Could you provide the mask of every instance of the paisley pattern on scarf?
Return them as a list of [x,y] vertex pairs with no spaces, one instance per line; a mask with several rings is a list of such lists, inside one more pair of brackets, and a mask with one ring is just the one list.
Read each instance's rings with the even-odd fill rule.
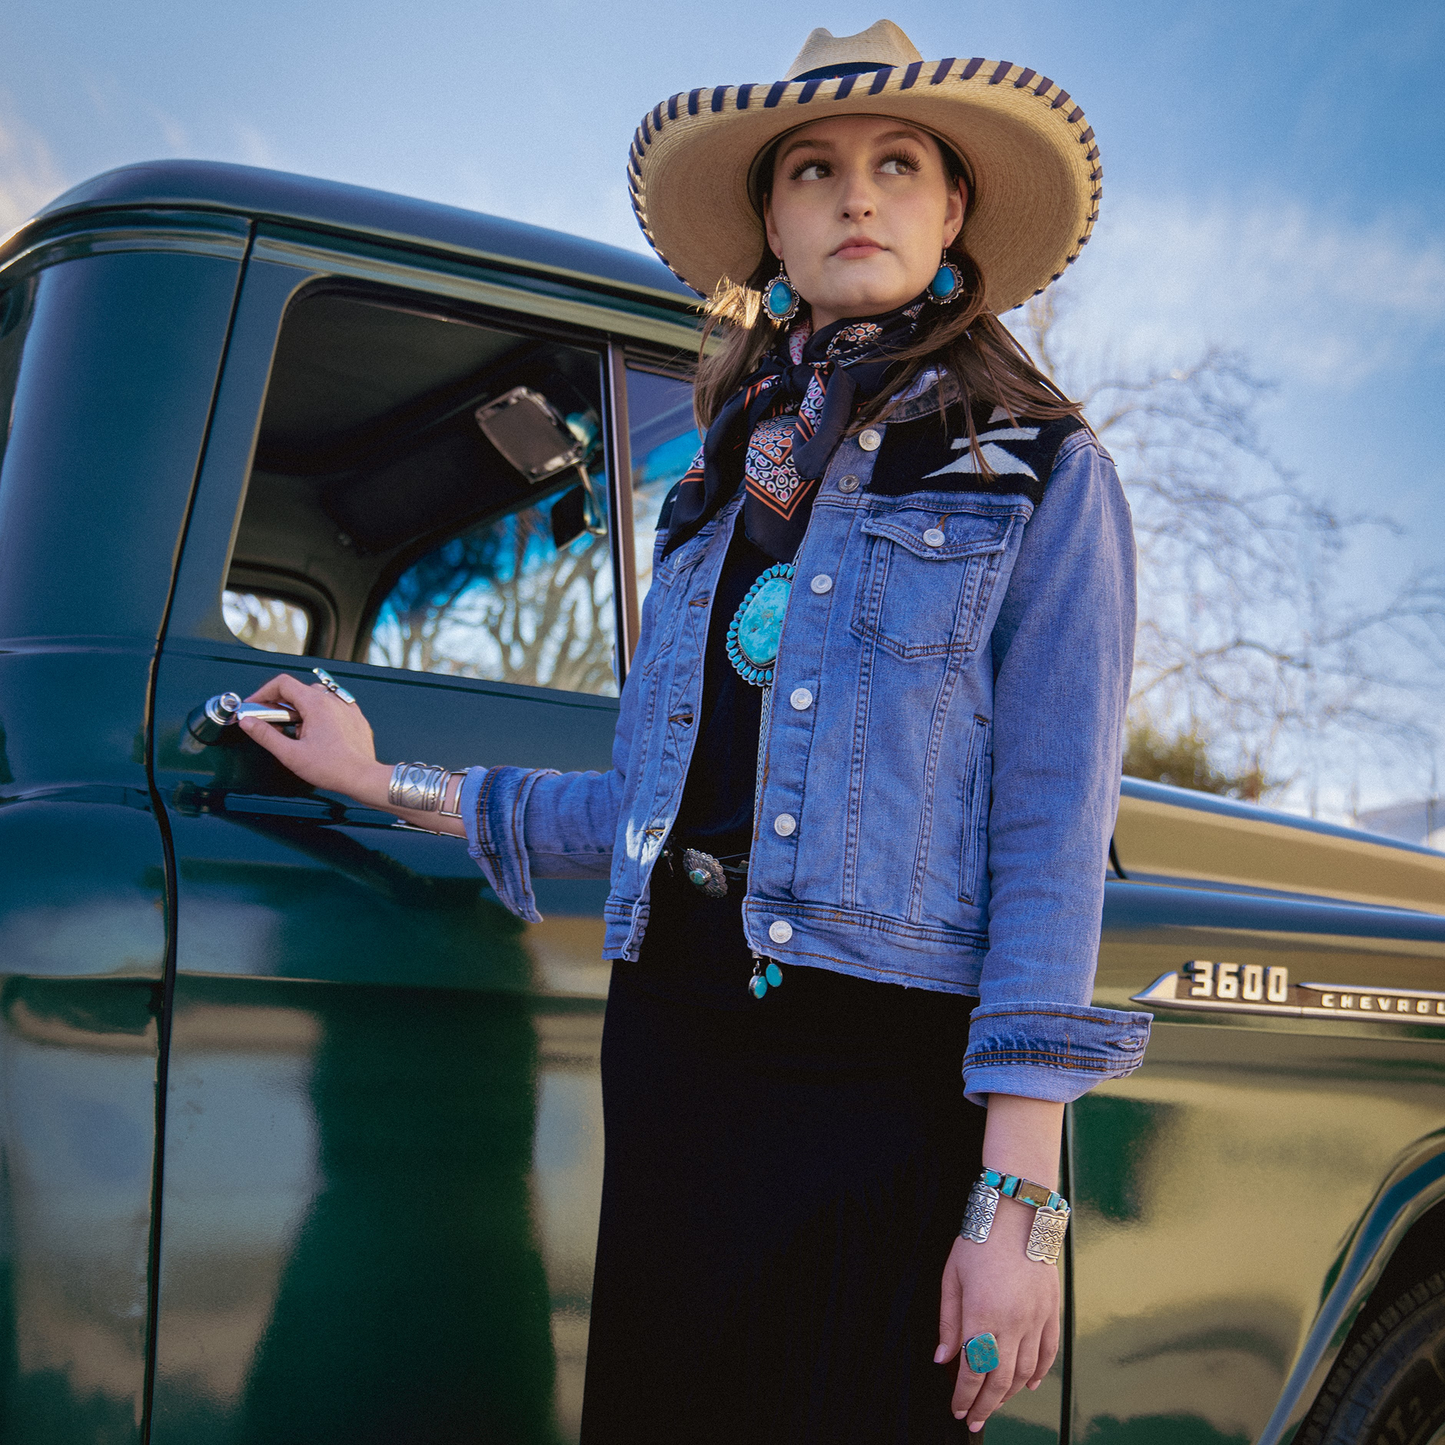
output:
[[691,467],[680,480],[666,549],[670,550],[695,532],[733,494],[725,474],[739,463],[747,495],[744,513],[745,532],[756,545],[779,561],[791,560],[801,542],[811,498],[857,407],[881,389],[891,363],[890,354],[908,341],[924,304],[922,298],[883,317],[833,324],[814,335],[806,319],[793,328],[719,413]]
[[[873,322],[859,322],[842,328],[827,345],[827,360],[814,368],[814,374],[796,411],[786,411],[758,422],[750,438],[743,466],[748,495],[790,520],[818,483],[819,478],[800,478],[792,455],[795,441],[807,441],[815,432],[823,410],[828,376],[835,365],[843,364],[876,343],[884,328]],[[788,336],[789,359],[799,365],[811,330],[805,322]]]
[[758,422],[750,440],[745,461],[746,485],[750,496],[771,507],[784,517],[790,517],[812,483],[805,487],[791,462],[796,420],[794,416],[785,414]]

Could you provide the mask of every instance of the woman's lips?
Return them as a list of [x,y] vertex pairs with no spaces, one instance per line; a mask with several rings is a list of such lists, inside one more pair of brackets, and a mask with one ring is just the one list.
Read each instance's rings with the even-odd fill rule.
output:
[[847,241],[833,253],[834,258],[843,259],[860,259],[882,252],[885,248],[873,241],[861,238]]

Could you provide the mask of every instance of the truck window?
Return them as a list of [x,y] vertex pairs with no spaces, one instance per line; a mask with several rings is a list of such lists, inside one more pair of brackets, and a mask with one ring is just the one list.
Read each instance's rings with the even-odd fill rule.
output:
[[602,363],[597,351],[402,300],[351,291],[321,291],[292,303],[281,329],[229,575],[225,613],[230,629],[251,646],[448,675],[615,696],[613,583],[601,412]]
[[300,603],[265,591],[228,588],[223,592],[222,609],[227,626],[238,639],[261,650],[292,655],[306,655],[315,629],[310,610]]

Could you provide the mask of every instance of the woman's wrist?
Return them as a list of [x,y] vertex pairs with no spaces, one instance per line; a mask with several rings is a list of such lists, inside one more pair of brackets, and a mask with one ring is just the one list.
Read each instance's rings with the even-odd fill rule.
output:
[[990,1096],[981,1163],[984,1167],[1002,1174],[1017,1175],[1054,1190],[1058,1183],[1064,1105],[1055,1102],[1010,1095],[994,1094]]
[[364,805],[387,811],[400,812],[389,801],[389,790],[394,764],[373,761],[359,769],[352,786],[347,789],[351,796]]

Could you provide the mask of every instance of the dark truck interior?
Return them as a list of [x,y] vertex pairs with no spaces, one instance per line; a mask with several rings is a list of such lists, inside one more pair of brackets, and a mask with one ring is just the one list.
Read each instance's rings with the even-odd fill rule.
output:
[[[339,291],[320,291],[294,302],[281,332],[226,588],[226,621],[243,641],[269,649],[606,692],[611,672],[611,577],[601,439],[601,358],[597,352],[456,317]],[[551,637],[565,611],[574,628],[571,651]],[[561,572],[566,596],[552,599]]]

